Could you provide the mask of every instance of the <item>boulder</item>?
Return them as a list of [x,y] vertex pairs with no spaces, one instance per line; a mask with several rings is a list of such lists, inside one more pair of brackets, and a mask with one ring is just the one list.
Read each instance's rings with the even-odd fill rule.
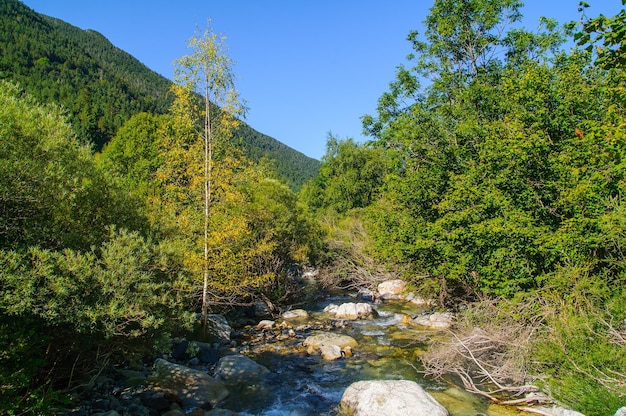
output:
[[407,380],[374,380],[372,381],[362,381],[351,384],[344,393],[341,400],[341,405],[349,414],[357,416],[448,416],[447,410],[438,403],[415,382]]
[[194,341],[195,347],[197,351],[197,357],[201,363],[206,364],[214,364],[218,361],[219,353],[219,348],[203,342]]
[[209,405],[213,406],[225,399],[228,395],[228,391],[222,382],[211,377],[207,374],[201,371],[196,370],[161,359],[156,359],[154,366],[154,370],[148,381],[155,389],[159,389],[176,396],[180,398],[185,409],[188,410],[195,408],[203,408]]
[[335,345],[322,345],[321,344],[320,349],[321,356],[324,360],[331,361],[341,358],[343,354],[342,355],[342,350],[339,346]]
[[438,330],[443,330],[451,328],[453,324],[455,319],[454,314],[448,312],[442,313],[437,312],[431,314],[418,316],[412,321],[417,325],[425,327],[429,329]]
[[354,347],[358,345],[355,339],[347,335],[325,332],[320,332],[306,338],[303,343],[304,346],[309,354],[314,354],[321,350],[321,346],[336,346],[343,350],[347,347]]
[[214,374],[229,385],[244,383],[250,383],[252,380],[259,381],[263,379],[270,373],[267,368],[257,363],[248,357],[240,354],[236,354],[223,357],[219,360]]
[[400,279],[391,280],[385,281],[379,284],[377,288],[379,297],[385,299],[399,299],[402,292],[406,290],[407,286],[406,282]]
[[262,300],[257,300],[254,305],[254,315],[255,317],[263,319],[264,318],[268,318],[272,316],[271,310],[267,303]]
[[357,303],[349,302],[339,305],[331,304],[324,308],[324,312],[334,316],[337,319],[344,319],[351,320],[372,318],[378,316],[377,311],[373,308],[371,304],[365,303]]
[[281,317],[286,320],[295,319],[305,319],[309,317],[309,315],[307,311],[302,309],[293,309],[295,310],[290,310],[283,313]]
[[211,342],[224,343],[224,344],[229,343],[231,339],[231,335],[233,331],[225,317],[219,314],[207,314],[207,330],[209,339]]

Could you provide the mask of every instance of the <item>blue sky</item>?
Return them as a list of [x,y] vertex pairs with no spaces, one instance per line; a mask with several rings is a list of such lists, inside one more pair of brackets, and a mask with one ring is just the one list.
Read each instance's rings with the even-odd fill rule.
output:
[[[410,30],[422,31],[422,24],[433,1],[419,0],[118,0],[22,0],[24,4],[38,12],[61,19],[80,28],[97,30],[116,46],[132,55],[153,70],[171,79],[173,71],[172,61],[188,53],[185,41],[194,34],[196,26],[204,27],[210,17],[214,31],[226,35],[230,58],[236,61],[237,88],[249,107],[246,122],[259,131],[271,136],[311,157],[320,159],[325,151],[326,138],[329,132],[342,139],[349,137],[362,141],[360,116],[374,114],[378,99],[393,79],[396,67],[406,62],[405,57],[412,51],[406,37]],[[578,0],[525,0],[524,23],[528,28],[536,28],[539,16],[547,16],[562,22],[579,19]],[[592,16],[602,13],[611,16],[621,9],[621,0],[588,0],[591,6],[587,13]]]

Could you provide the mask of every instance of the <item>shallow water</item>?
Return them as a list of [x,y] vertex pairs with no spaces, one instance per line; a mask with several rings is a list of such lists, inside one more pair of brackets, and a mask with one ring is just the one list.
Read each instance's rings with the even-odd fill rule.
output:
[[[266,343],[252,345],[244,353],[270,370],[271,374],[265,382],[252,383],[237,390],[230,386],[231,396],[222,407],[238,412],[243,415],[292,416],[337,415],[339,402],[344,391],[351,383],[362,380],[383,379],[403,379],[415,381],[425,389],[454,416],[500,416],[516,414],[514,409],[490,405],[484,399],[442,381],[427,380],[422,377],[419,357],[429,341],[437,333],[402,324],[406,315],[416,316],[425,309],[406,303],[395,302],[375,305],[380,317],[368,320],[344,321],[344,326],[331,330],[352,336],[358,342],[358,346],[353,348],[354,355],[334,361],[324,361],[317,355],[309,356],[301,345],[305,337],[315,332],[303,331],[295,337],[281,340],[271,339]],[[305,321],[299,320],[293,325],[316,325],[329,322],[329,317],[320,311],[329,303],[355,302],[354,298],[348,296],[331,298],[315,305],[309,311],[311,316]]]

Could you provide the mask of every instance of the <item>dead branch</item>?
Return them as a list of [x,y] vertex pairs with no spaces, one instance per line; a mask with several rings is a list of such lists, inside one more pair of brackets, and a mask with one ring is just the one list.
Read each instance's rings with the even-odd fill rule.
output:
[[[518,321],[505,317],[497,309],[497,303],[493,301],[485,301],[472,306],[465,318],[461,318],[456,328],[448,333],[450,337],[444,341],[439,341],[432,345],[428,352],[421,357],[425,368],[425,374],[439,379],[450,373],[458,376],[467,391],[487,398],[495,403],[510,402],[514,404],[529,404],[538,400],[536,395],[527,395],[540,390],[531,383],[533,379],[529,374],[526,358],[529,354],[532,338],[543,322],[543,318],[530,315],[523,320]],[[522,312],[513,316],[527,316]],[[491,318],[500,315],[500,321]],[[477,316],[480,322],[475,322]]]

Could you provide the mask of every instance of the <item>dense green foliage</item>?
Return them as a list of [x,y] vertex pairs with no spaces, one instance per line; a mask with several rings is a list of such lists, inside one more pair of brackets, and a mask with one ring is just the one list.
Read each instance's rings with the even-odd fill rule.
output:
[[[2,81],[0,85],[0,175],[2,235],[0,239],[0,327],[12,331],[1,334],[0,407],[7,410],[18,409],[33,411],[45,402],[46,394],[31,394],[49,383],[54,387],[72,381],[71,360],[82,368],[98,351],[107,355],[124,348],[122,339],[136,339],[140,334],[150,340],[157,329],[166,331],[184,317],[179,297],[174,290],[176,279],[165,273],[167,260],[146,236],[149,221],[138,209],[144,204],[126,193],[107,172],[98,169],[88,147],[79,143],[66,119],[56,107],[41,105],[14,85]],[[33,332],[46,346],[30,343]]]
[[[3,0],[0,4],[0,79],[7,79],[19,84],[29,93],[42,103],[56,103],[69,111],[70,122],[78,137],[98,150],[111,140],[127,120],[139,113],[166,114],[174,97],[169,92],[171,81],[149,69],[136,59],[113,45],[100,34],[91,30],[82,30],[58,19],[38,14],[17,0]],[[249,159],[258,162],[264,157],[273,161],[278,175],[287,182],[292,189],[298,190],[304,182],[315,176],[319,167],[319,162],[242,123],[236,134],[236,141]]]
[[[614,403],[626,394],[623,383],[618,381],[626,363],[620,342],[607,335],[623,334],[626,265],[622,251],[626,240],[624,193],[626,186],[626,109],[624,105],[623,12],[612,18],[589,19],[576,37],[582,42],[593,41],[589,33],[601,33],[594,39],[605,43],[594,55],[591,48],[566,52],[558,49],[574,27],[561,28],[553,21],[543,18],[537,34],[508,27],[521,19],[521,2],[514,0],[438,1],[434,2],[423,37],[415,31],[408,36],[415,52],[409,56],[410,67],[400,66],[389,91],[380,98],[377,115],[363,117],[364,127],[373,140],[357,147],[351,140],[339,143],[331,140],[318,178],[306,186],[303,196],[322,216],[334,212],[361,220],[372,243],[363,249],[383,262],[398,264],[416,286],[451,307],[462,301],[499,297],[513,298],[522,293],[539,293],[550,311],[559,304],[563,311],[546,322],[549,328],[537,342],[539,362],[549,363],[533,369],[539,373],[546,370],[555,396],[589,414],[608,414],[598,402],[600,395]],[[367,176],[373,163],[385,172],[377,172],[364,189],[359,177]],[[592,354],[581,343],[586,332],[601,353]],[[596,399],[579,397],[583,390],[591,391]],[[364,197],[354,205],[352,194]],[[366,158],[355,164],[355,155]]]
[[[60,393],[106,364],[131,360],[174,332],[191,328],[205,292],[210,308],[217,311],[261,298],[281,303],[294,293],[286,272],[290,264],[332,260],[343,283],[362,272],[394,270],[425,294],[440,300],[441,308],[484,299],[499,302],[493,327],[510,319],[534,324],[529,372],[557,399],[589,415],[608,414],[623,404],[626,326],[626,209],[623,199],[626,184],[626,110],[624,106],[623,15],[585,20],[575,37],[585,48],[566,52],[560,49],[575,27],[562,28],[545,18],[536,34],[508,26],[521,20],[519,0],[436,0],[425,23],[425,34],[409,33],[413,52],[378,104],[377,114],[362,118],[371,140],[365,144],[330,137],[319,175],[304,186],[299,197],[292,191],[317,168],[316,163],[229,117],[215,106],[205,107],[191,87],[168,83],[113,47],[103,37],[36,14],[15,0],[1,3],[0,76],[23,83],[0,81],[0,410],[10,414],[46,414],[62,397]],[[205,119],[207,107],[217,122],[211,150],[210,203],[207,208]],[[327,230],[326,252],[319,252],[321,229]],[[317,217],[317,224],[308,216],[303,201]],[[209,278],[205,289],[200,282],[204,271]],[[92,143],[104,146],[93,156]]]
[[[202,110],[194,93],[176,85],[171,89],[172,102],[164,114],[119,110],[119,126],[107,131],[116,135],[94,156],[89,132],[80,127],[82,121],[70,110],[69,114],[57,104],[43,104],[20,86],[0,79],[0,409],[2,414],[48,414],[64,400],[63,393],[109,365],[132,361],[167,340],[171,334],[192,330],[199,300],[203,224],[207,225],[210,307],[218,312],[260,298],[281,301],[291,294],[293,282],[287,279],[287,269],[295,262],[309,262],[317,243],[317,228],[306,218],[296,196],[269,163],[256,164],[247,159],[232,132],[253,130],[233,130],[234,123],[218,123],[212,127],[232,139],[216,141],[213,155],[212,200],[208,224],[203,221],[204,180],[202,173]],[[28,17],[54,34],[80,38],[82,31],[28,12],[21,19]],[[47,76],[39,78],[17,64],[13,68],[32,87],[55,81]],[[68,50],[95,65],[87,53],[67,39]],[[25,10],[20,3],[4,2],[5,11]],[[101,57],[115,61],[103,47]],[[98,105],[106,105],[106,98],[98,97]],[[211,105],[217,115],[226,112]],[[68,65],[81,73],[81,67]]]

